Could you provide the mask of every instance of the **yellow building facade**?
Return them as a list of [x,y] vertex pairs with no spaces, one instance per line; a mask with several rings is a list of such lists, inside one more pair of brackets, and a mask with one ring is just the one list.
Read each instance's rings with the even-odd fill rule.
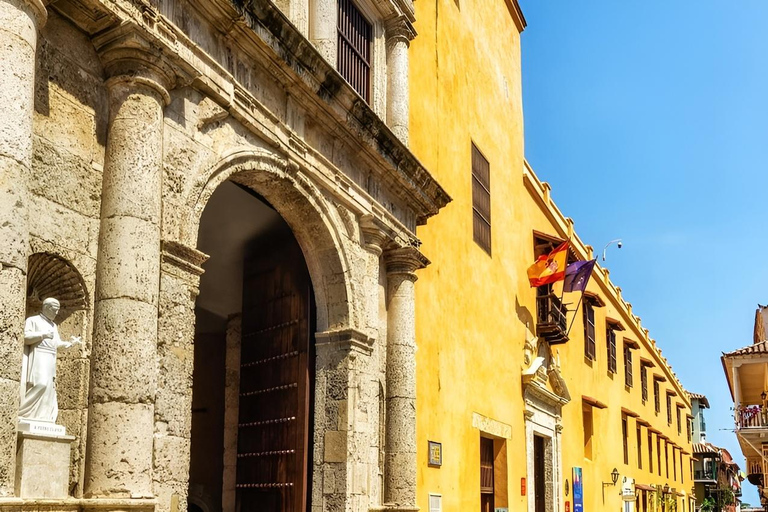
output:
[[[417,376],[418,506],[425,511],[531,511],[588,512],[604,510],[638,510],[692,511],[690,399],[664,357],[605,270],[597,265],[578,311],[579,293],[565,293],[568,315],[559,318],[562,283],[555,285],[550,295],[529,285],[526,270],[536,258],[566,240],[570,241],[570,260],[594,258],[592,248],[583,243],[550,197],[550,185],[540,182],[524,157],[520,46],[525,20],[515,0],[441,0],[415,3],[418,35],[410,49],[410,147],[451,196],[454,201],[417,233],[433,263],[420,273],[417,285]],[[624,486],[633,495],[624,502],[621,493]],[[581,485],[583,504],[573,497]]]

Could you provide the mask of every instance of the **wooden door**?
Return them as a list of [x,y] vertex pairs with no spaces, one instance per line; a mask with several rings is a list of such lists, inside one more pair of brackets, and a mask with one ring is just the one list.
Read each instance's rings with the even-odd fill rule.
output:
[[534,474],[535,512],[546,512],[546,490],[545,467],[545,451],[544,438],[538,436],[534,436]]
[[313,346],[310,340],[314,315],[310,282],[303,256],[294,240],[279,248],[267,243],[269,255],[258,255],[246,260],[243,288],[243,304],[238,439],[237,484],[237,509],[241,512],[305,512],[308,507],[308,471],[311,453],[309,442],[314,359]]

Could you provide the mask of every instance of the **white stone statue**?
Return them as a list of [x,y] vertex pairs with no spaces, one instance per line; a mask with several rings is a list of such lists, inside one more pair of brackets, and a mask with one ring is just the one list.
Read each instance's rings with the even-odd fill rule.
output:
[[20,418],[39,421],[55,422],[58,414],[58,406],[54,379],[56,372],[56,364],[57,350],[61,348],[65,349],[82,342],[79,337],[74,337],[69,341],[62,341],[54,320],[60,309],[60,302],[53,298],[48,298],[43,301],[41,314],[26,319],[24,332],[25,346],[23,359],[21,383],[22,387],[22,398],[19,413]]

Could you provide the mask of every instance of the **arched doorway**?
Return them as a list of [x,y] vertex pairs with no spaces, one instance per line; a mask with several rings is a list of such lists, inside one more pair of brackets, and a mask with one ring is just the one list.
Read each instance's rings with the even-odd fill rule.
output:
[[309,475],[311,464],[311,437],[314,384],[314,343],[316,311],[309,272],[298,242],[282,217],[260,196],[244,186],[228,181],[218,186],[206,206],[200,222],[198,248],[211,257],[205,265],[195,309],[196,320],[194,358],[190,474],[190,496],[205,500],[210,512],[224,511],[303,512],[309,507]]

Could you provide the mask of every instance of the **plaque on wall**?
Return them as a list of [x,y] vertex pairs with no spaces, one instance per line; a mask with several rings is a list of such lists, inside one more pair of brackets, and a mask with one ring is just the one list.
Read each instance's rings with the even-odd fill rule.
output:
[[438,467],[442,466],[442,444],[437,442],[428,441],[428,465]]

